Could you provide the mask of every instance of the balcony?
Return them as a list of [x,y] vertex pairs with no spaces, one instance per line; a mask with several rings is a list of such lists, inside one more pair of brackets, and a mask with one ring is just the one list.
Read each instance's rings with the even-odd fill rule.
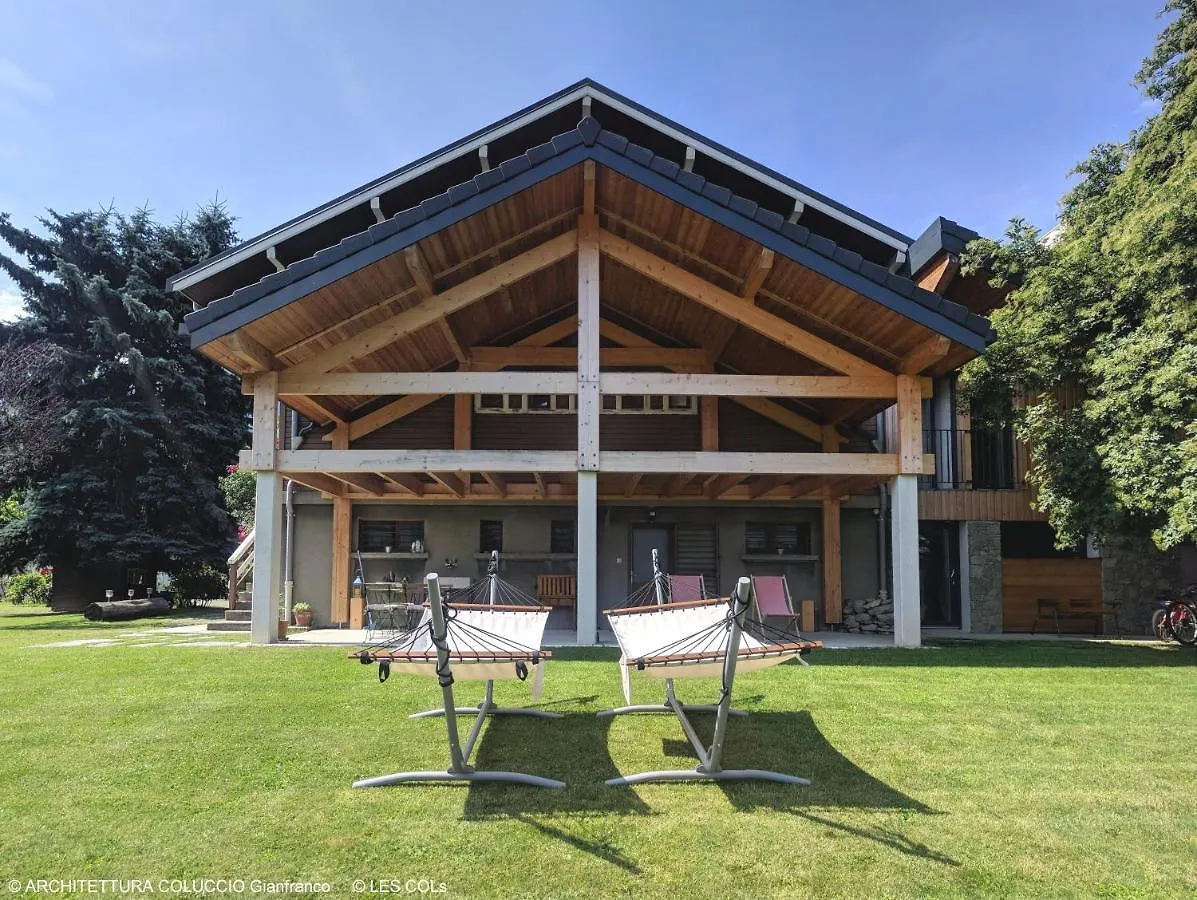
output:
[[924,429],[924,452],[935,454],[936,472],[919,477],[920,489],[929,490],[1021,490],[1026,488],[1025,476],[1026,468],[1025,449],[1015,441],[1010,430],[975,429],[971,430],[945,429]]

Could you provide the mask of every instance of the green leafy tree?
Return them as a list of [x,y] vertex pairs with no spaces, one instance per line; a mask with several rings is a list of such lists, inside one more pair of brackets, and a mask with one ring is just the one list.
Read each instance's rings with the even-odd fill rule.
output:
[[126,217],[109,210],[62,215],[52,211],[41,220],[42,234],[14,226],[7,215],[0,215],[0,240],[14,252],[0,255],[0,266],[21,288],[28,315],[9,328],[11,343],[54,348],[56,386],[65,402],[55,419],[61,442],[30,464],[0,470],[0,495],[21,492],[23,516],[9,519],[0,529],[0,569],[40,559],[62,566],[116,561],[172,571],[188,563],[221,563],[233,532],[218,482],[245,439],[245,405],[234,377],[191,350],[176,331],[190,301],[164,291],[167,277],[229,247],[234,239],[232,221],[222,208],[213,207],[170,225],[157,224],[145,210]]
[[[1100,144],[1074,171],[1081,179],[1062,201],[1061,228],[1047,241],[1021,220],[1012,221],[1004,242],[974,241],[962,265],[966,273],[986,270],[1018,286],[1007,304],[992,316],[998,339],[986,354],[966,367],[964,397],[984,421],[1014,423],[1018,436],[1032,447],[1033,467],[1029,476],[1061,544],[1074,543],[1090,533],[1104,540],[1150,535],[1163,550],[1197,537],[1197,0],[1170,0],[1163,13],[1171,17],[1136,79],[1147,95],[1161,102],[1161,109],[1123,144]],[[1010,398],[1024,391],[1028,402],[1015,408]]]

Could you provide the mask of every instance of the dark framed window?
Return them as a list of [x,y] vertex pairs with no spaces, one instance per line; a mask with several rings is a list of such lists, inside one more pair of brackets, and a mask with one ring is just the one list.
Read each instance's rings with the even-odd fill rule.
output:
[[494,551],[502,552],[503,536],[503,522],[499,520],[480,520],[480,531],[479,546],[480,552],[487,553]]
[[417,542],[424,544],[424,521],[359,520],[358,525],[358,550],[362,552],[386,552],[388,547],[394,552],[412,552],[412,545]]
[[576,553],[576,520],[570,519],[566,520],[553,520],[551,524],[550,545],[550,552],[566,554]]
[[746,526],[745,553],[749,555],[811,555],[812,539],[810,523],[773,523],[749,522]]

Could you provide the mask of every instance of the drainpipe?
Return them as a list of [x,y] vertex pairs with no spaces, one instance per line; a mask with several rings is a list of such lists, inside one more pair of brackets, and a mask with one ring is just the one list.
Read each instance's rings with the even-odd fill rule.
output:
[[[292,612],[294,584],[294,511],[293,501],[294,482],[288,479],[285,491],[285,538],[284,561],[284,615],[289,622]],[[293,413],[290,416],[291,449],[297,448],[301,439],[298,430],[298,416]]]
[[[884,482],[877,485],[878,501],[877,524],[878,553],[877,557],[878,573],[878,599],[885,601],[888,597],[888,564],[887,543],[888,487]],[[885,450],[880,437],[884,435],[884,414],[877,414],[876,419],[876,427],[875,431],[878,437],[873,439],[872,444],[875,451],[880,453]]]

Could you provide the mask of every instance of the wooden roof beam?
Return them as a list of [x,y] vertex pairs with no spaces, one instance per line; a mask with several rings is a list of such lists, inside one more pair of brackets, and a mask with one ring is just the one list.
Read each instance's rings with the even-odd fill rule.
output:
[[899,371],[903,374],[917,374],[945,357],[950,350],[952,345],[950,339],[941,335],[935,335],[922,343],[901,359],[899,363]]
[[[772,400],[758,397],[732,397],[732,401],[765,417],[776,423],[809,439],[818,442],[822,440],[822,425]],[[604,318],[600,323],[600,333],[609,340],[633,347],[658,347],[655,342]],[[704,366],[700,371],[711,372],[712,366]]]
[[601,251],[634,271],[683,295],[834,371],[849,375],[881,376],[893,374],[855,355],[848,351],[756,306],[742,298],[606,230],[601,230],[599,237]]
[[945,292],[958,273],[960,268],[959,258],[954,254],[946,253],[931,267],[925,269],[917,281],[918,286],[941,295]]
[[361,491],[372,496],[383,496],[385,482],[381,475],[370,473],[346,473],[330,472],[329,476]]
[[415,496],[419,497],[424,495],[426,486],[417,476],[409,474],[397,473],[385,473],[381,473],[383,478],[392,483],[403,488]]
[[708,481],[705,487],[705,493],[708,499],[717,499],[735,486],[744,481],[747,475],[738,473],[730,473],[728,474],[720,475]]
[[742,298],[752,301],[761,288],[772,269],[775,255],[771,249],[761,248],[758,253],[754,253],[754,260],[744,281],[740,293]]
[[234,332],[227,337],[227,343],[230,349],[250,363],[253,372],[258,373],[278,370],[282,368],[282,364],[272,352],[248,333],[243,330]]
[[482,476],[499,497],[503,498],[507,496],[507,483],[501,476],[495,473],[483,472]]
[[285,477],[296,483],[331,496],[344,496],[346,492],[346,483],[320,473],[303,473],[295,475],[289,474]]
[[313,374],[328,372],[368,356],[446,316],[465,308],[498,291],[501,287],[518,281],[574,254],[577,246],[577,231],[569,231],[461,283],[432,296],[412,307],[335,345],[292,367],[291,372]]
[[442,485],[452,493],[456,497],[461,498],[466,495],[468,483],[465,478],[453,473],[445,472],[429,472],[428,474],[436,481]]
[[[349,438],[355,440],[429,405],[437,401],[444,395],[425,394],[403,396],[348,424]],[[568,316],[562,320],[545,327],[515,343],[516,347],[544,347],[577,332],[577,316]],[[486,367],[474,363],[475,368],[482,369]]]
[[635,495],[640,483],[644,477],[644,473],[633,473],[629,475],[624,491],[624,496],[629,498]]

